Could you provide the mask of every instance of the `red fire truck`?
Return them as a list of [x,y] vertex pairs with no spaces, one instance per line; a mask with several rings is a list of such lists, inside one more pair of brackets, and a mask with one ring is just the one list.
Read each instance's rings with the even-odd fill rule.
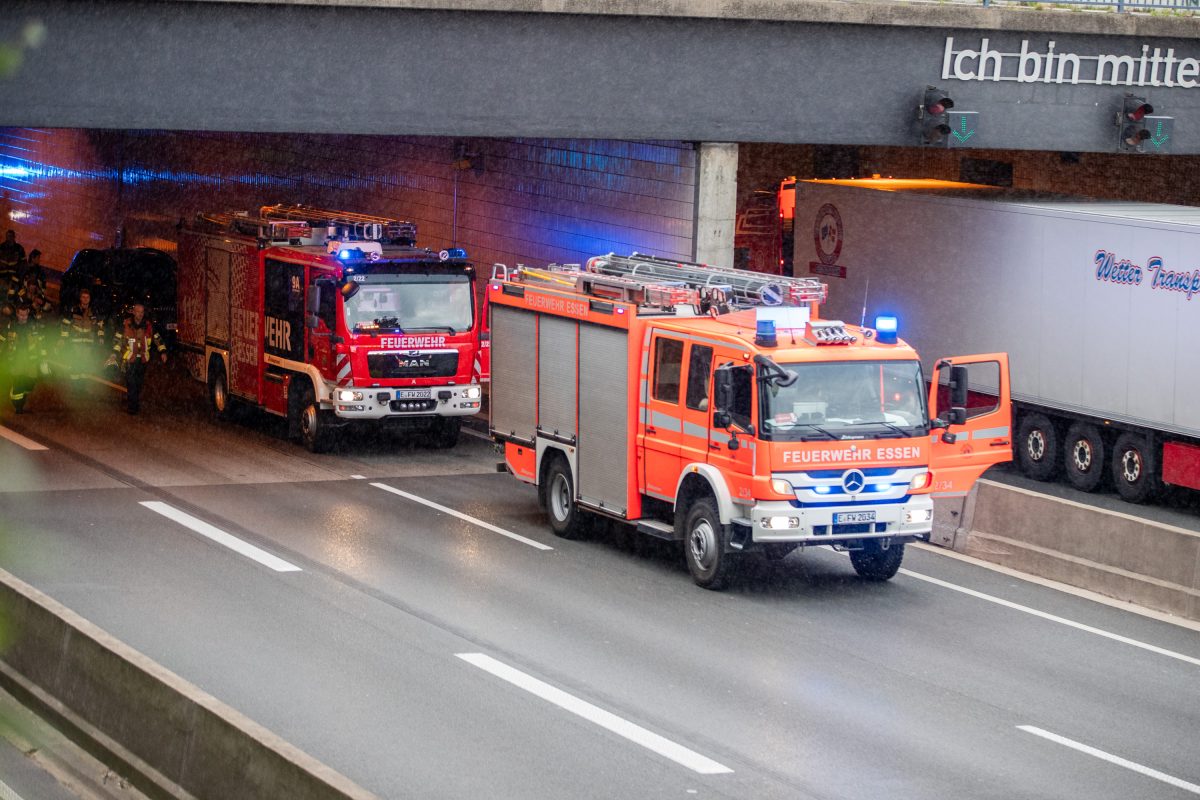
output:
[[481,401],[480,372],[481,319],[476,312],[474,270],[461,250],[434,251],[415,247],[415,225],[389,218],[295,206],[263,206],[257,214],[202,214],[180,235],[178,283],[178,342],[192,375],[207,384],[211,405],[218,418],[227,416],[235,400],[289,419],[289,434],[315,453],[329,447],[332,430],[352,422],[382,421],[430,430],[436,446],[449,447],[457,442],[462,417],[478,413]]

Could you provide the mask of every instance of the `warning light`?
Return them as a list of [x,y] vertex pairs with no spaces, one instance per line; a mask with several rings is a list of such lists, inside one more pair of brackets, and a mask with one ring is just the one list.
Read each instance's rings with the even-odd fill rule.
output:
[[775,324],[774,320],[768,319],[759,319],[757,322],[755,344],[765,347],[777,347],[777,342]]
[[875,321],[876,337],[877,341],[882,344],[896,344],[898,339],[897,335],[898,329],[898,321],[896,317],[892,316],[878,316]]

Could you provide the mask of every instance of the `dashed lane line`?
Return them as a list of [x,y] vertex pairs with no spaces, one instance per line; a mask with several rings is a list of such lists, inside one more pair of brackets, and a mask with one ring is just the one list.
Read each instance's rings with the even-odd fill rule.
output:
[[1090,746],[1031,725],[1019,725],[1018,729],[1105,761],[1195,794],[1200,794],[1200,786]]
[[47,451],[49,448],[10,429],[0,425],[0,437],[8,440],[27,450],[34,451]]
[[418,496],[382,483],[370,483],[371,486],[405,498],[411,501],[424,505],[504,536],[543,551],[554,550],[549,546],[496,526],[472,516],[463,513]]
[[300,572],[301,568],[236,537],[202,520],[163,502],[157,501],[140,501],[139,504],[186,527],[199,534],[277,572]]
[[733,770],[694,751],[644,728],[482,653],[457,653],[456,657],[536,696],[699,774],[729,774]]

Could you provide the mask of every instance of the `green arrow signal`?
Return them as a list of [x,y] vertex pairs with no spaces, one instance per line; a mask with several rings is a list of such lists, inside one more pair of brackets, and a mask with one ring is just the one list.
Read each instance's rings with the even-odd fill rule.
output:
[[1151,137],[1151,142],[1155,147],[1156,149],[1160,149],[1170,136],[1163,133],[1163,123],[1161,120],[1157,122],[1157,129],[1155,135]]
[[968,132],[967,129],[967,120],[966,116],[960,117],[962,134],[957,131],[952,131],[952,135],[962,143],[965,143],[976,131],[973,129]]

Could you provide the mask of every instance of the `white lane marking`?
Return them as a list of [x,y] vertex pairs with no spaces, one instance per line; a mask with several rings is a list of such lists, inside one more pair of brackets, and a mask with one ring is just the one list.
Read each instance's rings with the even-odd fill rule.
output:
[[432,508],[533,547],[540,550],[551,550],[554,548],[498,527],[477,518],[382,483],[372,483],[370,485]]
[[913,542],[908,545],[923,551],[966,563],[1027,582],[1085,599],[1158,621],[1200,632],[1200,621],[1174,616],[1168,613],[1139,606],[1131,602],[1104,596],[1095,592],[1024,572],[941,547],[921,542]]
[[354,474],[350,476],[352,479],[356,479],[360,480],[362,479],[366,479],[366,476],[358,474]]
[[299,572],[300,568],[261,549],[227,533],[204,521],[162,502],[156,501],[140,501],[139,504],[176,522],[242,555],[279,572]]
[[700,774],[727,774],[733,770],[704,756],[542,681],[481,653],[458,653],[457,657],[487,672],[589,721],[603,728]]
[[907,576],[1025,613],[1096,635],[1199,666],[1200,659],[1136,640],[1022,605],[1010,601],[902,568],[899,572]]
[[1194,784],[1095,748],[1039,728],[1027,725],[1019,725],[1018,729],[1136,772],[1190,792],[1194,794],[1200,794],[1200,785]]
[[493,442],[491,436],[465,426],[460,429],[463,433],[488,442]]
[[28,450],[35,451],[46,451],[48,448],[14,431],[3,426],[0,426],[0,437],[8,440]]

